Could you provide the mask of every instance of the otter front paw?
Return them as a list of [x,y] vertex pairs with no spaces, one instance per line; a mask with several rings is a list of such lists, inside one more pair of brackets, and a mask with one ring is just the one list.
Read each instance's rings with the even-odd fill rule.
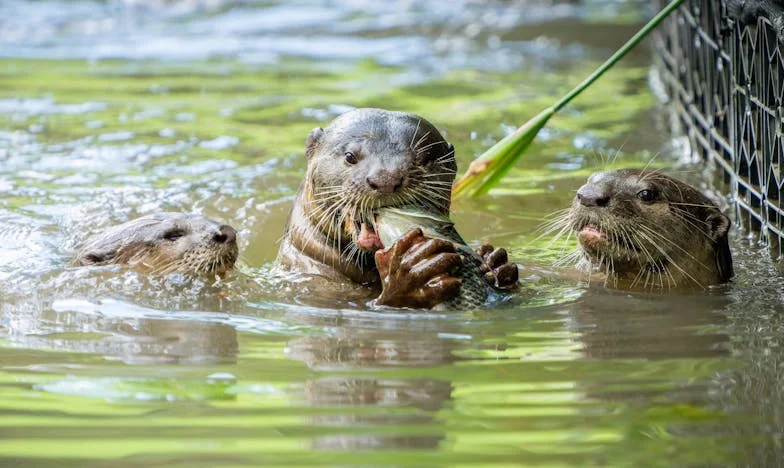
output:
[[481,270],[485,273],[484,277],[487,282],[494,287],[501,289],[512,289],[516,287],[518,283],[519,272],[517,263],[508,262],[508,256],[506,250],[502,248],[495,248],[489,244],[484,244],[475,251],[483,260]]
[[415,228],[396,241],[393,247],[375,252],[375,260],[382,282],[382,291],[376,302],[377,304],[398,307],[431,308],[438,304],[456,297],[460,293],[461,280],[451,275],[462,265],[462,259],[451,242],[438,239],[427,239],[420,228]]

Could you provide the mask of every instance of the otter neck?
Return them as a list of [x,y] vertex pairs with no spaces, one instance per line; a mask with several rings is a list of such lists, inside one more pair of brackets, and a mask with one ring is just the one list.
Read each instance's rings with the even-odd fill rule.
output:
[[627,287],[639,287],[647,290],[651,285],[667,289],[688,288],[696,286],[703,287],[711,284],[714,280],[711,268],[713,260],[710,256],[704,254],[701,258],[690,256],[684,256],[659,258],[642,263],[634,261],[630,262],[624,262],[600,260],[598,264],[586,255],[584,261],[596,267],[612,281],[621,283]]
[[379,281],[379,275],[372,257],[366,254],[360,256],[360,261],[350,260],[343,256],[343,252],[352,241],[350,237],[341,240],[339,244],[325,233],[330,232],[334,233],[343,228],[337,224],[334,216],[320,223],[324,210],[316,205],[311,198],[312,188],[307,179],[301,186],[295,200],[286,230],[289,247],[315,261],[323,264],[347,277],[353,281],[366,284],[371,284]]

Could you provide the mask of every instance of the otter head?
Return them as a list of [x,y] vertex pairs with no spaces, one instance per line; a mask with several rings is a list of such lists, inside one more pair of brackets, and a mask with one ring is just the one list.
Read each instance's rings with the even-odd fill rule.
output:
[[73,264],[78,266],[89,265],[126,264],[141,272],[160,274],[176,273],[212,276],[222,276],[233,267],[238,255],[235,230],[227,225],[221,225],[199,215],[171,213],[159,213],[142,217],[112,228],[106,232],[90,240],[74,259]]
[[579,189],[565,218],[566,224],[577,234],[583,266],[607,272],[609,278],[631,287],[656,287],[703,286],[727,281],[734,274],[728,240],[730,221],[710,200],[688,184],[654,171],[629,169],[596,173]]
[[451,187],[456,171],[454,149],[430,122],[416,115],[377,109],[356,109],[343,114],[324,129],[316,128],[309,135],[306,142],[306,153],[308,160],[307,173],[302,192],[305,214],[312,226],[326,238],[326,242],[341,250],[341,257],[354,256],[365,257],[381,247],[381,242],[373,229],[374,211],[382,207],[410,205],[439,214],[449,214]]

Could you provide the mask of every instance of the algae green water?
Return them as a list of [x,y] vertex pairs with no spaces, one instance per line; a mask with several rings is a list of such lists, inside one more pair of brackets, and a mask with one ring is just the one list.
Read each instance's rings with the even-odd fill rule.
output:
[[[551,265],[572,245],[550,245],[536,230],[550,212],[565,207],[588,173],[609,165],[643,165],[649,161],[708,189],[713,187],[710,170],[683,159],[680,140],[671,141],[650,86],[649,51],[641,48],[550,123],[523,161],[488,197],[457,203],[453,220],[466,240],[507,246],[513,259],[524,264],[522,289],[513,300],[492,309],[442,313],[378,311],[347,300],[308,305],[314,292],[307,283],[275,278],[270,272],[287,212],[304,169],[303,144],[307,132],[353,106],[374,106],[420,113],[436,124],[457,149],[460,168],[581,79],[652,13],[644,2],[591,1],[465,2],[323,2],[10,0],[0,8],[0,466],[271,466],[772,465],[781,464],[783,292],[780,274],[752,233],[732,231],[737,277],[731,284],[691,294],[630,294],[587,285]],[[68,268],[78,242],[108,226],[159,210],[198,211],[239,229],[243,274],[217,286],[177,277],[149,278],[114,268]]]

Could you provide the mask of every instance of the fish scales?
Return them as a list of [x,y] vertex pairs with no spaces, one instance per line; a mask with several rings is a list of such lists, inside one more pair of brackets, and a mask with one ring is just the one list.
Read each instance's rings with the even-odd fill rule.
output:
[[414,228],[421,228],[426,237],[442,239],[454,243],[458,254],[462,256],[462,265],[455,274],[462,282],[459,295],[455,298],[442,304],[445,308],[466,309],[483,307],[494,293],[493,289],[484,278],[484,274],[481,269],[482,259],[461,237],[448,217],[436,215],[409,208],[382,208],[376,214],[375,229],[382,242],[386,246],[391,246],[395,241]]

